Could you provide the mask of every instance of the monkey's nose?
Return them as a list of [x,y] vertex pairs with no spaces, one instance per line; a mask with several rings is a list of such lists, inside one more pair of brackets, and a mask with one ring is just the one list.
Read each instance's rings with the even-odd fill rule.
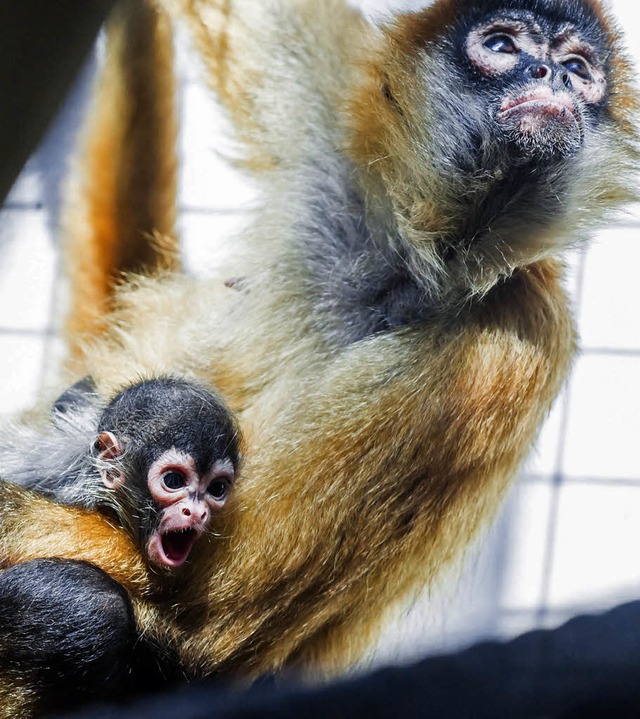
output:
[[537,62],[530,65],[527,69],[530,76],[535,79],[550,79],[552,74],[552,70],[550,66],[541,62]]

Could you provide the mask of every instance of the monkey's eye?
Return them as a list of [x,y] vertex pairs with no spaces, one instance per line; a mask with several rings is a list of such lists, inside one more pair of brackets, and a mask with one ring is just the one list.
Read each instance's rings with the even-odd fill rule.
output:
[[174,470],[165,473],[162,477],[162,481],[165,487],[170,490],[176,490],[180,489],[185,486],[186,480],[184,474]]
[[207,489],[207,493],[212,496],[215,500],[219,501],[223,500],[226,496],[228,492],[229,486],[227,481],[223,480],[213,480],[209,485]]
[[504,33],[499,33],[490,36],[484,40],[483,45],[492,52],[513,54],[517,52],[517,48],[514,40],[511,36]]
[[563,62],[564,67],[570,72],[587,81],[591,77],[588,65],[585,60],[579,57],[572,57]]

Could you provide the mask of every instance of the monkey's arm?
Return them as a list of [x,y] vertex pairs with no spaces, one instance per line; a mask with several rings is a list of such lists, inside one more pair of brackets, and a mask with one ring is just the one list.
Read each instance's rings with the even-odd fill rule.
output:
[[135,596],[140,595],[148,585],[146,568],[134,546],[125,534],[112,525],[107,519],[98,514],[52,502],[37,493],[0,479],[0,567],[7,568],[32,559],[55,558],[82,560],[90,562],[100,567],[129,590]]
[[230,114],[238,136],[247,145],[249,166],[254,171],[280,166],[293,167],[319,151],[318,143],[331,142],[331,129],[339,125],[337,109],[350,80],[350,73],[366,24],[360,12],[346,5],[345,0],[276,0],[272,3],[248,0],[163,0],[166,7],[188,22],[205,64],[208,80]]

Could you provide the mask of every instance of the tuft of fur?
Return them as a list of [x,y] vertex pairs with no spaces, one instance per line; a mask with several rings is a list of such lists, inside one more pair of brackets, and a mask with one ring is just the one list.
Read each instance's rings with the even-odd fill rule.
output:
[[50,423],[42,426],[19,422],[13,422],[3,428],[3,440],[0,446],[0,476],[4,479],[34,490],[62,503],[90,508],[110,503],[110,492],[104,487],[93,455],[92,448],[96,438],[100,408],[96,407],[74,415],[54,411]]

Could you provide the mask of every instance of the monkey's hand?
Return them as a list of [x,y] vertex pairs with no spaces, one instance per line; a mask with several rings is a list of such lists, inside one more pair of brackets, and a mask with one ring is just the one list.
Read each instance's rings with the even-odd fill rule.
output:
[[124,532],[101,515],[82,509],[67,506],[53,502],[39,494],[0,478],[0,567],[6,568],[29,560],[52,557],[87,561],[101,568],[135,595],[142,593],[148,582],[144,581],[148,571],[136,548]]

